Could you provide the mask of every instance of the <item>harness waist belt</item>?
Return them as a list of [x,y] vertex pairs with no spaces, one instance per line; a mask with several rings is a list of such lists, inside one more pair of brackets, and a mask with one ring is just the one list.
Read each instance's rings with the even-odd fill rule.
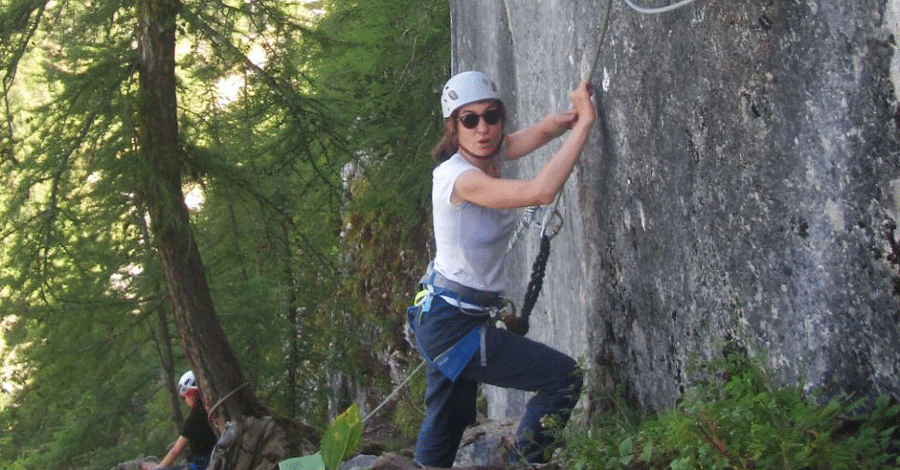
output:
[[436,295],[446,295],[450,293],[460,302],[487,307],[499,305],[501,302],[501,297],[499,292],[493,292],[483,291],[468,287],[446,278],[433,269],[433,262],[428,265],[426,273],[420,281],[421,285],[430,285],[434,287]]

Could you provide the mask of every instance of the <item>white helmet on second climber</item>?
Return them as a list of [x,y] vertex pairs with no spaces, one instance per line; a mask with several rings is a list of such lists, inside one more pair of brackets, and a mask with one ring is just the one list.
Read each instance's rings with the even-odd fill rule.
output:
[[181,376],[178,386],[179,391],[179,395],[183,397],[189,390],[198,388],[196,380],[194,374],[190,369]]
[[466,71],[453,76],[446,83],[441,94],[441,106],[444,119],[449,118],[455,110],[470,103],[490,99],[495,99],[502,102],[497,85],[482,72],[474,71]]

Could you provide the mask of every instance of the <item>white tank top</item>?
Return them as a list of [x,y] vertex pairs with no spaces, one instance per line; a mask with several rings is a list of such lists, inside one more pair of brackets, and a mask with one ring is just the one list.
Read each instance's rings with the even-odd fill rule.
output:
[[433,218],[436,249],[434,269],[448,279],[475,289],[491,292],[503,292],[506,287],[504,268],[506,247],[515,224],[515,211],[508,209],[488,209],[466,201],[454,204],[451,200],[455,183],[462,173],[470,170],[481,171],[457,153],[434,169],[432,195]]

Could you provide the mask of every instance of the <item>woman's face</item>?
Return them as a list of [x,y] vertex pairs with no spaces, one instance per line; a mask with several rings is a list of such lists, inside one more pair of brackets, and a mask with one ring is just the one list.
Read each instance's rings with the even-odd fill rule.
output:
[[487,100],[473,103],[464,106],[459,109],[456,124],[457,135],[460,151],[465,156],[482,159],[490,156],[498,149],[503,137],[503,124],[501,107],[495,100]]

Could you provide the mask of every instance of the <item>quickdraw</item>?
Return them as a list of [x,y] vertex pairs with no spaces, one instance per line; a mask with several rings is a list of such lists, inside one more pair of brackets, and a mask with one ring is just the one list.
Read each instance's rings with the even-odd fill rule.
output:
[[564,221],[561,213],[557,208],[559,200],[559,193],[552,206],[531,206],[526,208],[509,241],[506,252],[507,254],[512,251],[521,239],[524,232],[527,227],[536,223],[538,210],[542,212],[540,227],[540,236],[548,235],[551,240],[560,232],[564,224]]

